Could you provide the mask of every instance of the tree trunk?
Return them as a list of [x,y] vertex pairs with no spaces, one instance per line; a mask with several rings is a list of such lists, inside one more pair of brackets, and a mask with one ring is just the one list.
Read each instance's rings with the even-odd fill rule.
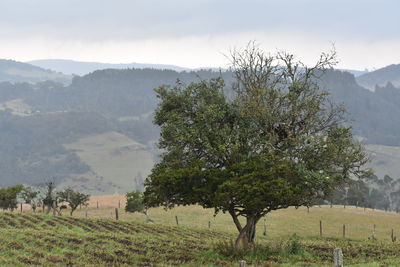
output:
[[256,225],[259,219],[259,218],[251,216],[247,218],[247,220],[246,224],[240,231],[235,243],[235,249],[238,251],[244,250],[251,249],[254,247],[254,240],[256,228]]

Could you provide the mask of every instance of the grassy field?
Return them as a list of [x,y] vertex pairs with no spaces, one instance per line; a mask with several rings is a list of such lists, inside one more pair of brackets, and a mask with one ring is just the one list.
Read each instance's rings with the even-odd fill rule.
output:
[[[308,212],[306,207],[300,207],[299,209],[291,208],[275,211],[266,216],[267,234],[268,238],[286,238],[295,234],[301,237],[308,238],[319,237],[319,222],[322,221],[323,231],[323,237],[336,238],[341,238],[343,233],[343,224],[346,224],[346,237],[358,240],[365,240],[372,236],[373,226],[376,225],[375,237],[381,240],[391,240],[391,230],[400,235],[400,214],[378,210],[358,208],[351,206],[332,206],[315,206],[310,208]],[[208,230],[208,222],[210,222],[212,230],[228,233],[236,233],[236,229],[229,215],[220,213],[214,217],[214,209],[204,209],[199,206],[188,206],[184,207],[177,207],[171,210],[166,210],[162,208],[153,208],[149,210],[150,217],[158,224],[170,226],[176,226],[176,215],[180,224],[178,225],[203,230]],[[123,211],[125,204],[125,197],[116,195],[114,196],[106,196],[92,197],[88,207],[87,212],[89,218],[115,218],[115,208],[120,207],[120,218],[127,221],[140,222],[145,222],[145,216],[139,213],[126,213]],[[86,208],[76,210],[76,216],[86,217]],[[258,234],[261,235],[264,229],[264,218],[258,224]],[[99,209],[96,208],[98,203]]]
[[[146,146],[136,142],[126,136],[116,132],[108,132],[100,134],[86,137],[69,144],[64,145],[66,149],[74,150],[77,155],[85,164],[89,165],[92,171],[98,176],[104,178],[104,182],[109,182],[119,186],[113,189],[107,189],[106,194],[119,193],[134,189],[136,176],[146,177],[154,164],[153,156]],[[95,184],[89,184],[88,187],[95,187]],[[139,181],[141,184],[143,181]]]
[[[107,196],[103,197],[92,197],[88,208],[78,209],[72,218],[65,211],[63,217],[29,213],[26,209],[23,213],[0,213],[0,266],[22,266],[30,264],[52,266],[215,266],[238,266],[239,259],[244,259],[252,266],[331,266],[333,249],[339,247],[343,249],[346,266],[400,266],[400,259],[396,259],[400,253],[400,242],[391,242],[391,229],[395,234],[400,232],[400,215],[393,213],[352,207],[334,206],[311,207],[309,212],[304,208],[295,209],[291,208],[270,213],[266,218],[267,236],[263,236],[264,220],[259,222],[256,239],[257,246],[255,251],[247,255],[236,255],[231,249],[230,241],[235,238],[236,232],[229,216],[223,214],[213,215],[213,211],[196,206],[178,207],[168,211],[158,208],[148,211],[155,223],[147,224],[143,215],[123,212],[124,196]],[[323,222],[323,238],[319,237],[319,220]],[[120,221],[115,221],[115,209],[118,205]],[[375,240],[371,238],[374,223],[376,227]],[[343,224],[346,224],[346,238],[342,237]],[[179,225],[175,224],[178,216]]]

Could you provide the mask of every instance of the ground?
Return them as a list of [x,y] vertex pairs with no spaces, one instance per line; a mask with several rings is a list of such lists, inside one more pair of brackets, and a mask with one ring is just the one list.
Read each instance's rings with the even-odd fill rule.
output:
[[[258,225],[255,251],[246,255],[235,254],[230,243],[235,237],[236,231],[228,215],[220,214],[213,216],[213,211],[196,206],[178,207],[168,211],[161,208],[152,209],[148,212],[155,223],[146,224],[144,215],[137,213],[125,213],[123,209],[125,202],[123,196],[92,197],[89,206],[77,210],[73,217],[68,216],[66,210],[63,216],[56,216],[30,213],[26,205],[21,215],[19,211],[0,213],[0,266],[22,266],[30,264],[54,266],[237,266],[240,259],[246,260],[250,266],[331,266],[334,248],[342,247],[346,266],[400,266],[399,254],[400,242],[392,242],[392,228],[395,236],[400,230],[400,215],[395,213],[352,207],[332,206],[311,207],[308,213],[307,208],[291,208],[273,212],[266,217],[265,223],[267,232],[264,237],[264,219]],[[119,209],[119,221],[115,220],[115,208]],[[319,221],[322,221],[323,234],[320,238]],[[343,238],[343,224],[346,224],[346,237]],[[373,227],[375,223],[376,230],[373,238]]]

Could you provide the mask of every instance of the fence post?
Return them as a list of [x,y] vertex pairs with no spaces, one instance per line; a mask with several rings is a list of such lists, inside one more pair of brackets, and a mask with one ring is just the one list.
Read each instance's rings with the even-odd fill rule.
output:
[[177,227],[179,225],[178,216],[175,216]]
[[116,220],[118,220],[119,219],[118,208],[115,208],[115,212]]
[[86,206],[85,214],[85,218],[88,218],[88,208]]
[[339,248],[335,248],[334,251],[334,266],[337,267],[343,267],[343,257],[342,250]]
[[319,223],[320,227],[320,237],[322,237],[323,232],[322,223],[321,219]]
[[346,226],[347,225],[343,224],[343,238],[347,237],[346,236]]
[[263,235],[266,236],[267,229],[266,218],[264,218],[264,224]]
[[391,238],[392,242],[395,242],[396,240],[396,236],[394,235],[394,231],[392,228],[391,233]]
[[246,261],[242,260],[239,262],[239,267],[247,267],[247,265]]
[[208,221],[208,226],[209,230],[211,226],[211,222],[209,221]]
[[22,214],[23,210],[23,206],[21,202],[20,204],[20,211]]
[[375,239],[375,234],[376,226],[374,223],[373,228],[372,239]]

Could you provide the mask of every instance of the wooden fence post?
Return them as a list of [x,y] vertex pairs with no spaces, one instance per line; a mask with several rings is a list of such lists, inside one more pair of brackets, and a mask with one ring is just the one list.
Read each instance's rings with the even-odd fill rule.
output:
[[343,224],[343,238],[347,237],[346,236],[346,226],[347,225]]
[[264,218],[264,224],[263,235],[266,236],[267,230],[266,218]]
[[343,267],[343,257],[342,250],[339,248],[335,248],[334,251],[334,266],[337,267]]
[[394,231],[392,228],[391,233],[391,238],[392,242],[395,242],[396,240],[396,236],[394,235]]
[[22,214],[23,210],[23,205],[24,204],[20,203],[20,211]]
[[319,223],[320,227],[320,237],[322,237],[323,231],[322,225],[322,221],[320,219],[320,225]]
[[179,225],[178,216],[175,216],[177,227]]
[[375,237],[376,225],[374,224],[373,226],[372,239],[375,239]]
[[118,208],[115,208],[115,212],[116,220],[119,220]]

